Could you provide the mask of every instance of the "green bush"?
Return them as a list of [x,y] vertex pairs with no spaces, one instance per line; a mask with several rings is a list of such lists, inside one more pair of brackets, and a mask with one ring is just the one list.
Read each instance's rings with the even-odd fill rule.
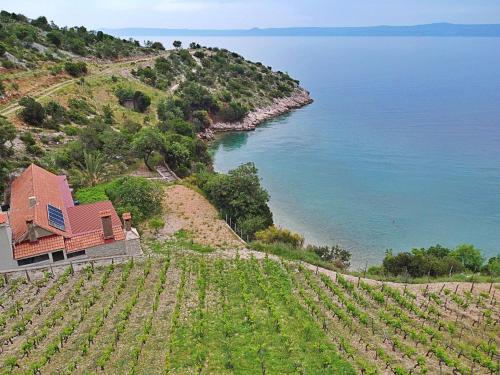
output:
[[140,222],[161,214],[162,210],[163,195],[163,189],[162,185],[144,178],[128,176],[116,180],[105,189],[106,195],[110,198],[119,214],[126,212],[131,212],[135,221]]
[[303,246],[304,241],[304,237],[297,233],[294,233],[287,229],[283,228],[279,228],[273,225],[263,230],[256,232],[255,235],[256,240],[265,243],[269,244],[276,243],[280,243],[289,244],[290,246],[298,248]]
[[350,266],[351,253],[348,250],[344,249],[338,245],[330,246],[324,246],[308,245],[306,249],[315,253],[323,260],[325,261],[332,262],[338,269],[347,270]]
[[74,136],[78,135],[79,131],[77,127],[72,125],[68,125],[63,128],[64,133],[69,136]]
[[45,110],[41,104],[34,99],[30,97],[24,97],[19,101],[19,105],[23,107],[20,112],[20,116],[23,121],[31,125],[37,126],[41,126],[45,120],[46,116]]
[[217,113],[217,117],[224,122],[233,122],[241,120],[248,112],[247,109],[240,104],[234,101],[228,103],[224,103],[220,108],[220,109]]
[[110,186],[114,183],[113,182],[107,183],[97,185],[92,187],[83,188],[76,191],[75,195],[75,199],[79,201],[80,203],[84,204],[93,203],[101,201],[106,201],[111,200],[106,193],[106,189],[110,188]]
[[409,252],[402,252],[395,255],[389,249],[386,253],[383,263],[383,268],[386,274],[394,276],[402,276],[418,277],[429,276],[433,277],[448,276],[466,271],[473,272],[479,272],[482,268],[484,262],[484,258],[479,250],[468,244],[464,244],[459,246],[454,250],[438,245],[432,246],[428,248],[414,249]]
[[81,61],[73,62],[69,61],[64,64],[64,68],[67,73],[74,77],[79,77],[85,75],[88,71],[86,63]]

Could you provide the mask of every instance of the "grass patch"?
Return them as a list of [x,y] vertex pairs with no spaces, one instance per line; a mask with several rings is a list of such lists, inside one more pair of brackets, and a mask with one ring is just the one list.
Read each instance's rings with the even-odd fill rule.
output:
[[165,255],[177,251],[182,251],[189,250],[204,254],[213,252],[216,250],[214,248],[194,242],[192,238],[192,234],[189,232],[181,229],[174,234],[174,238],[164,241],[154,241],[149,244],[149,248],[151,249],[153,253],[161,254]]
[[338,270],[332,263],[322,260],[315,252],[311,251],[301,248],[296,248],[291,246],[287,244],[281,243],[267,244],[257,241],[255,241],[251,243],[250,242],[249,247],[254,250],[271,254],[275,255],[291,260],[298,260],[324,268],[332,270]]
[[75,193],[75,199],[79,201],[81,204],[96,203],[94,202],[106,201],[110,200],[106,193],[106,189],[114,182],[109,182],[107,183],[100,184],[93,187],[89,187],[80,189]]

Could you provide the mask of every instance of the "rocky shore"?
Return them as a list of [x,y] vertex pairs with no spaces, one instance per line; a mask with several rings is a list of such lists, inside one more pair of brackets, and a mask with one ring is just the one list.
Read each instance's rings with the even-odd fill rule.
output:
[[275,99],[273,104],[265,107],[256,109],[248,113],[241,121],[229,123],[218,122],[213,124],[206,130],[200,134],[200,138],[209,140],[214,138],[215,133],[234,131],[248,131],[255,130],[256,127],[265,121],[286,113],[294,109],[302,107],[312,102],[309,92],[301,88],[297,88],[291,96],[277,99]]

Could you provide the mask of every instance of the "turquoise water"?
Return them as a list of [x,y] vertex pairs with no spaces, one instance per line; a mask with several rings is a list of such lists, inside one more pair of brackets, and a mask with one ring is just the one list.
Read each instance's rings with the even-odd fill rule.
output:
[[198,38],[199,43],[233,49],[249,58],[288,72],[310,91],[315,103],[267,123],[254,132],[226,134],[215,143],[215,169],[225,171],[252,160],[259,169],[263,184],[271,196],[271,206],[276,223],[304,234],[308,242],[322,244],[338,243],[352,250],[355,268],[380,261],[386,248],[401,250],[439,243],[450,247],[465,242],[474,243],[490,257],[500,252],[500,39],[474,38]]

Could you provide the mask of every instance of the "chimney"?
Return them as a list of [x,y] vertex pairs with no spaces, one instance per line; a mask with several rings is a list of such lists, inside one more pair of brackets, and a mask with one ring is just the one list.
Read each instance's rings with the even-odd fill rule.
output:
[[104,237],[105,240],[112,239],[114,239],[112,224],[111,215],[111,211],[109,210],[104,210],[106,211],[102,211],[99,213],[101,218]]
[[37,235],[33,221],[34,221],[33,216],[27,216],[26,219],[26,224],[28,232],[28,238],[30,242],[35,242],[38,240]]
[[28,198],[29,202],[29,208],[32,208],[36,206],[37,201],[36,196],[31,196]]
[[124,230],[128,232],[131,231],[131,214],[127,212],[125,213],[123,213],[122,217],[124,225]]

